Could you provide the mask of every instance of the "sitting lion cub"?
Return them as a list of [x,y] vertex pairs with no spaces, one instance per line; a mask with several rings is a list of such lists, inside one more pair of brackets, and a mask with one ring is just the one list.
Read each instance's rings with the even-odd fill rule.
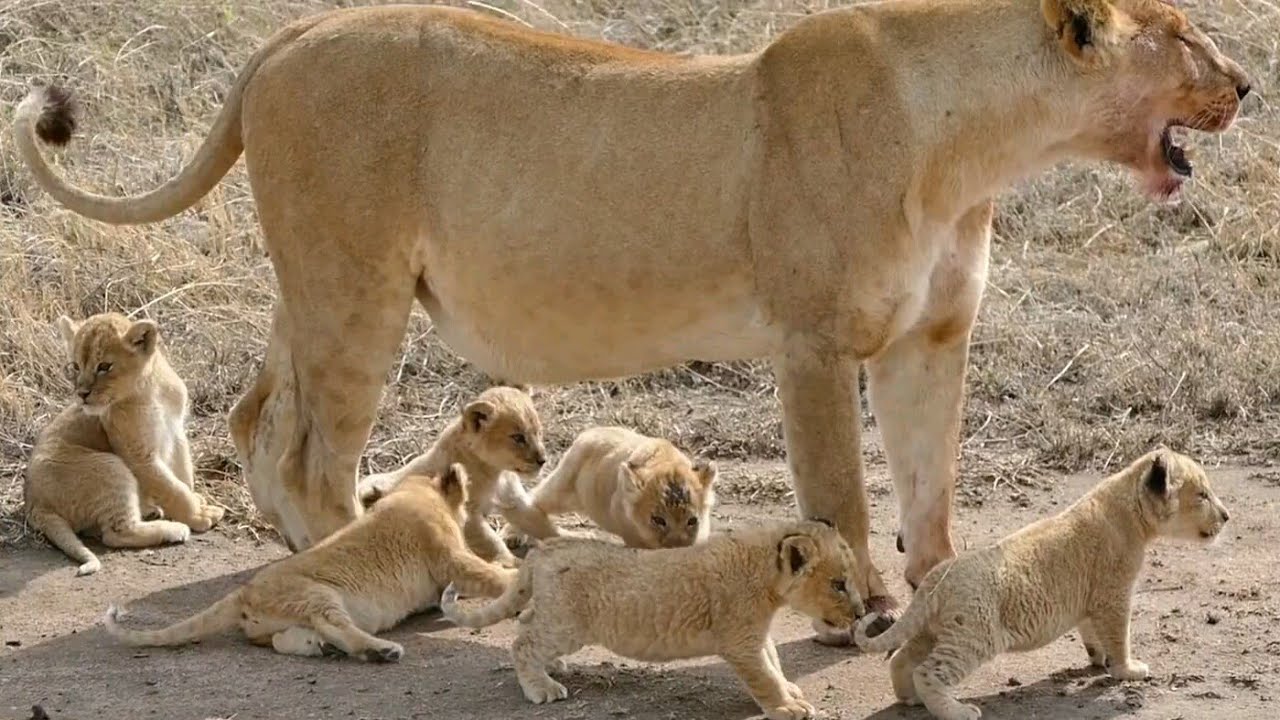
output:
[[468,546],[480,557],[508,567],[516,566],[518,561],[488,522],[487,514],[504,504],[522,508],[528,503],[527,494],[515,473],[536,473],[546,461],[541,422],[529,393],[516,388],[499,386],[487,389],[465,406],[461,414],[446,427],[431,448],[396,471],[368,476],[360,481],[356,492],[367,508],[405,477],[414,474],[441,474],[453,463],[463,464],[470,480],[467,514],[464,531]]
[[238,626],[252,643],[272,646],[278,653],[311,656],[340,652],[364,661],[386,662],[399,660],[403,652],[401,645],[371,635],[392,627],[408,615],[437,603],[446,583],[457,583],[467,594],[493,598],[505,592],[516,572],[486,562],[467,551],[460,527],[467,497],[467,476],[461,465],[455,464],[440,479],[423,475],[409,475],[367,513],[313,547],[264,567],[245,585],[193,617],[161,630],[143,631],[121,628],[117,623],[118,609],[110,607],[105,618],[106,631],[127,644],[155,646],[184,644]]
[[503,509],[512,524],[507,527],[508,543],[518,543],[522,540],[512,530],[518,529],[537,539],[555,537],[560,533],[548,516],[568,512],[581,512],[606,531],[619,536],[629,547],[654,548],[687,546],[706,539],[710,530],[710,514],[715,501],[713,486],[717,473],[715,463],[701,458],[694,462],[667,440],[651,438],[622,427],[596,427],[581,433],[548,477],[532,491],[529,506]]
[[847,627],[865,611],[854,586],[855,562],[851,550],[836,531],[820,521],[796,521],[721,533],[691,547],[651,550],[624,547],[611,542],[564,537],[551,539],[531,550],[512,585],[500,599],[474,611],[459,610],[456,589],[447,587],[440,604],[446,618],[464,627],[483,627],[520,613],[519,631],[511,650],[518,680],[526,698],[537,704],[567,698],[567,690],[546,673],[557,659],[587,645],[601,645],[620,655],[650,662],[714,655],[722,656],[745,682],[751,694],[772,720],[806,718],[815,712],[798,687],[785,679],[769,631],[774,614],[784,605],[837,627]]
[[[145,547],[187,540],[191,531],[206,532],[223,517],[224,510],[207,502],[193,491],[192,461],[184,426],[187,409],[187,388],[159,348],[160,330],[152,320],[131,321],[115,312],[93,315],[80,325],[63,315],[56,323],[68,350],[77,399],[63,409],[41,433],[36,442],[24,487],[24,501],[29,522],[79,565],[77,576],[98,572],[101,563],[77,536],[77,532],[98,532],[109,547]],[[161,509],[167,520],[142,520]]]
[[1148,666],[1130,657],[1130,609],[1132,592],[1148,545],[1158,537],[1213,541],[1229,518],[1227,511],[1214,494],[1202,468],[1192,460],[1161,446],[1107,479],[1057,516],[1040,520],[985,549],[972,551],[937,566],[927,575],[901,619],[883,634],[868,639],[864,630],[870,615],[856,627],[856,642],[864,651],[881,652],[902,645],[891,657],[891,674],[896,696],[910,705],[922,701],[933,715],[944,720],[971,720],[982,715],[977,706],[962,704],[951,696],[950,689],[984,662],[1005,651],[1026,651],[1039,648],[1077,627],[1092,663],[1109,669],[1111,676],[1124,680],[1147,678]]

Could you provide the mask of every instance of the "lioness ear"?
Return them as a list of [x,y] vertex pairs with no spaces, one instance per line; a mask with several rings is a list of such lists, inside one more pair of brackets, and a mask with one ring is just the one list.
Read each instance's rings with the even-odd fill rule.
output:
[[1157,452],[1152,460],[1151,464],[1146,474],[1145,483],[1149,491],[1157,496],[1164,497],[1168,491],[1168,476],[1166,460],[1163,452]]
[[125,342],[136,352],[145,356],[153,353],[156,347],[159,333],[158,326],[152,320],[141,320],[135,322],[126,333],[124,337]]
[[56,321],[56,326],[69,351],[74,350],[74,341],[75,335],[81,324],[74,321],[65,315],[60,315]]
[[1114,37],[1117,13],[1109,0],[1042,0],[1042,13],[1047,23],[1068,55],[1077,62],[1088,65],[1094,64],[1099,58],[1099,49]]
[[718,475],[718,469],[716,464],[711,460],[703,458],[697,458],[693,465],[693,471],[700,479],[704,487],[708,487],[713,484]]
[[475,400],[467,405],[463,411],[464,425],[467,430],[473,432],[479,432],[491,419],[496,411],[492,404],[484,400]]
[[778,550],[779,555],[778,560],[780,569],[791,575],[799,575],[808,571],[809,564],[817,549],[813,539],[805,535],[791,535],[786,537],[779,543]]

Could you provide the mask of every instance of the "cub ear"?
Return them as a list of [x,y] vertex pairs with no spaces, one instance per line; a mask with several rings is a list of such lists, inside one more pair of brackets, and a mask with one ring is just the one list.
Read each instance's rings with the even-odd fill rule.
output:
[[622,479],[630,489],[638,489],[642,483],[641,479],[638,474],[641,464],[635,460],[625,460],[619,464],[619,474]]
[[704,488],[712,485],[718,476],[718,469],[715,462],[705,458],[697,458],[693,465],[693,471],[698,476],[702,483]]
[[145,356],[152,354],[156,349],[159,333],[157,324],[150,320],[140,320],[133,323],[124,336],[125,342],[136,352]]
[[1042,13],[1051,31],[1055,34],[1064,50],[1072,60],[1085,65],[1094,65],[1101,57],[1099,50],[1110,42],[1115,36],[1118,12],[1109,0],[1042,0]]
[[466,430],[475,433],[480,432],[487,423],[491,421],[496,412],[496,408],[489,402],[484,400],[475,400],[468,404],[463,411],[464,425]]
[[74,321],[65,315],[61,315],[57,319],[55,323],[58,330],[69,351],[74,350],[74,340],[76,333],[82,324]]
[[811,562],[817,551],[817,545],[811,537],[801,534],[785,536],[778,546],[778,560],[780,569],[786,574],[797,576],[808,572]]
[[1146,473],[1145,484],[1148,490],[1153,494],[1160,497],[1164,497],[1168,494],[1169,488],[1167,462],[1164,452],[1156,452]]
[[440,480],[440,491],[448,501],[460,505],[465,503],[467,499],[469,480],[464,466],[460,463],[452,463]]

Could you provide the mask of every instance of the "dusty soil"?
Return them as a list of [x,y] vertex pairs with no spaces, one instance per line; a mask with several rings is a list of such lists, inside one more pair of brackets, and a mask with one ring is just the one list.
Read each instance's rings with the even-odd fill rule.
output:
[[[520,694],[506,653],[514,630],[510,622],[477,633],[453,628],[432,611],[414,618],[388,635],[406,646],[406,658],[396,666],[370,666],[347,660],[313,660],[280,656],[231,636],[180,649],[131,650],[110,642],[97,622],[109,601],[125,602],[131,623],[168,623],[201,609],[284,551],[275,541],[213,532],[184,545],[142,552],[105,552],[99,575],[76,579],[71,563],[54,550],[34,545],[0,552],[0,718],[27,718],[38,704],[55,720],[151,717],[173,720],[280,718],[675,718],[740,719],[758,714],[727,666],[715,659],[662,665],[633,663],[599,650],[585,650],[569,658],[570,700],[550,706],[528,705]],[[1114,717],[1237,720],[1273,717],[1280,656],[1275,573],[1259,571],[1273,566],[1280,530],[1280,471],[1217,467],[1210,474],[1233,515],[1223,542],[1210,548],[1163,545],[1154,548],[1135,603],[1134,642],[1137,656],[1150,663],[1156,676],[1144,683],[1117,683],[1089,669],[1083,651],[1070,635],[1035,653],[1004,656],[979,670],[961,692],[981,705],[987,718],[1100,720]],[[884,659],[820,646],[811,641],[807,621],[784,611],[775,629],[785,670],[829,718],[926,719],[926,712],[893,705]],[[978,545],[1063,506],[1090,486],[1095,477],[1071,477],[1033,493],[962,495],[957,509],[960,540]],[[719,523],[737,523],[790,512],[789,499],[759,488],[782,490],[780,465],[728,463],[723,471],[728,498],[718,510]],[[893,553],[894,510],[885,475],[873,475],[874,549],[902,593],[900,556]]]

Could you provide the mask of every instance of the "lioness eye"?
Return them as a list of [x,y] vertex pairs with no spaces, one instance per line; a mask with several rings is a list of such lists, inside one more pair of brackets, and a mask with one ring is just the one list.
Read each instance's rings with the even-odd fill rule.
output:
[[835,592],[839,594],[847,594],[847,586],[844,580],[836,580],[832,582],[832,587]]
[[667,524],[665,518],[656,514],[651,517],[651,522],[658,527],[666,527]]
[[516,445],[522,446],[526,445],[527,439],[522,433],[518,433],[511,436],[511,438]]
[[97,366],[97,374],[104,374],[110,371],[112,367],[112,363],[105,362],[101,363]]

